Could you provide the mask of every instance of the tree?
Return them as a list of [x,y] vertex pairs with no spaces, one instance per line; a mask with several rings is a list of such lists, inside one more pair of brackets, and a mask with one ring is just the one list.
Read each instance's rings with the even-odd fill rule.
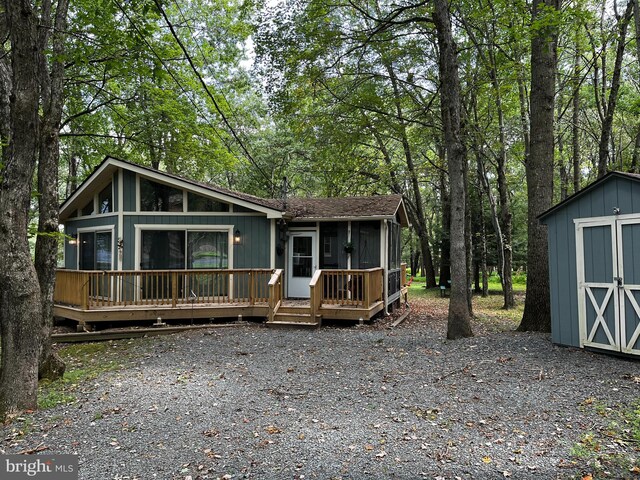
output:
[[438,37],[441,106],[444,129],[445,148],[447,157],[450,185],[451,225],[450,229],[451,289],[448,318],[447,338],[452,339],[473,336],[470,324],[471,314],[469,308],[470,300],[469,275],[467,261],[466,235],[467,169],[466,149],[461,137],[461,117],[460,84],[458,73],[457,52],[452,33],[448,0],[434,0],[433,19]]
[[528,246],[527,265],[528,279],[524,313],[518,331],[551,331],[547,235],[546,228],[538,222],[538,215],[551,207],[553,195],[555,82],[557,66],[557,47],[560,0],[534,0],[533,6],[531,50],[530,136],[529,156],[526,163],[528,210]]

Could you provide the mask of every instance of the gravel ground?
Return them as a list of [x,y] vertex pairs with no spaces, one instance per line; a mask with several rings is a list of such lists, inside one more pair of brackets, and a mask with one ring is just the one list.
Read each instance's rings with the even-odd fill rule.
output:
[[[48,452],[79,454],[81,479],[142,479],[279,478],[294,479],[427,478],[434,479],[477,478],[578,478],[592,470],[586,458],[571,457],[571,450],[585,434],[605,428],[611,420],[605,407],[628,406],[638,398],[640,365],[635,361],[554,346],[547,335],[485,331],[477,324],[478,337],[456,341],[445,341],[443,322],[411,319],[393,330],[386,321],[370,326],[307,331],[269,329],[253,324],[117,343],[136,359],[118,372],[105,373],[82,388],[76,403],[28,415],[21,435],[21,420],[0,428],[6,454],[47,446]],[[613,443],[601,446],[634,461],[640,455],[633,445]],[[603,476],[637,478],[627,467]]]

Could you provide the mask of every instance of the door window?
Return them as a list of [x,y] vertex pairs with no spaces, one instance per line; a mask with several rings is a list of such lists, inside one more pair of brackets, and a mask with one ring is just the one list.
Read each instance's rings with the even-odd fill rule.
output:
[[301,236],[299,237],[293,237],[292,258],[293,262],[292,277],[311,277],[313,272],[313,244],[312,237],[306,236]]

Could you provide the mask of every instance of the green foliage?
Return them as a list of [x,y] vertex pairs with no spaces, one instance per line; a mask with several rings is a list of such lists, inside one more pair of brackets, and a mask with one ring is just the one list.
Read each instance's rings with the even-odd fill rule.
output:
[[[571,447],[571,456],[594,469],[595,474],[618,472],[626,475],[630,472],[637,474],[640,470],[640,465],[635,455],[636,447],[640,442],[640,401],[636,401],[627,406],[611,405],[604,401],[593,397],[589,397],[582,401],[579,406],[580,410],[587,414],[594,414],[607,420],[606,425],[599,428],[593,428],[581,436],[580,441]],[[638,377],[630,377],[634,382]]]
[[126,365],[131,354],[126,348],[134,341],[124,341],[69,344],[62,347],[58,353],[67,366],[63,378],[53,381],[44,380],[40,382],[38,398],[38,408],[43,409],[52,408],[59,405],[70,404],[77,400],[77,391],[87,382],[106,372],[115,371]]

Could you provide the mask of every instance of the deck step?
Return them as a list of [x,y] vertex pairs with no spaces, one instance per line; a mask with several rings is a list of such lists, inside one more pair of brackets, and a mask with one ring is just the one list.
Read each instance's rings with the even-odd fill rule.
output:
[[300,313],[297,314],[293,313],[282,313],[278,312],[273,320],[265,322],[267,326],[282,326],[305,327],[319,327],[320,323],[320,316],[318,315],[313,319],[309,313],[302,314]]
[[297,305],[281,305],[277,311],[277,315],[280,314],[304,314],[309,315],[310,311],[310,306],[306,305],[307,306],[301,305],[303,306]]

